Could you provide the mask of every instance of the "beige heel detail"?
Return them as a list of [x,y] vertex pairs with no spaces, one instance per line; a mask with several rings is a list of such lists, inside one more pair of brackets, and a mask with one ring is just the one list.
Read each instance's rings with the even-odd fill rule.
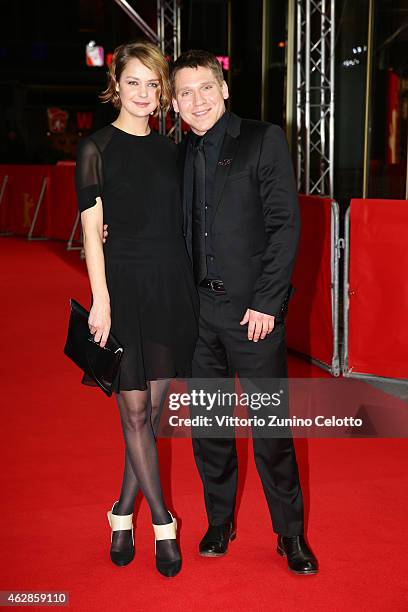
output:
[[157,525],[153,524],[153,527],[156,540],[176,539],[177,522],[175,518],[169,513],[172,518],[172,523],[161,525]]
[[[128,515],[116,515],[112,513],[113,508],[117,502],[114,503],[111,510],[107,512],[107,516],[109,524],[112,530],[112,532],[116,531],[125,530],[132,530],[132,539],[134,545],[133,528],[133,513]],[[112,540],[112,533],[111,535],[111,542]]]
[[170,512],[169,513],[172,519],[172,523],[162,525],[158,525],[152,524],[155,536],[155,553],[156,551],[156,542],[161,540],[165,540],[176,539],[177,526],[177,522]]

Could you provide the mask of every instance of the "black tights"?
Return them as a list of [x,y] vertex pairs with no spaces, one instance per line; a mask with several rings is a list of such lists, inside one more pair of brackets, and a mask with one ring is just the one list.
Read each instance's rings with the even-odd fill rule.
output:
[[[171,518],[165,506],[161,485],[156,440],[161,413],[169,384],[168,380],[150,381],[148,391],[133,390],[129,391],[121,391],[116,397],[121,419],[125,443],[125,464],[120,498],[114,509],[114,514],[121,515],[132,514],[137,493],[141,490],[149,506],[153,524],[166,524],[171,522]],[[174,540],[157,541],[157,555],[164,555],[168,558],[176,558],[178,554],[177,547]],[[112,548],[118,551],[129,542],[129,531],[118,532],[113,533]]]

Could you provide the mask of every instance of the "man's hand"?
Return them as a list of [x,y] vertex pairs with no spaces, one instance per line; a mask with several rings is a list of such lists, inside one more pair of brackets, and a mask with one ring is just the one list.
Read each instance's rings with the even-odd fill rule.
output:
[[275,320],[274,316],[262,313],[248,308],[240,324],[241,325],[248,324],[248,339],[252,341],[256,342],[260,339],[264,339],[267,335],[273,331]]
[[108,226],[109,225],[105,224],[103,226],[103,243],[105,243],[107,239],[108,235],[108,229],[107,231]]

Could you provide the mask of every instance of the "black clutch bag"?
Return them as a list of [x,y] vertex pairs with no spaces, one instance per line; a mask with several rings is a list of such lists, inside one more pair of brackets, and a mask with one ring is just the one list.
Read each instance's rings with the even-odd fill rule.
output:
[[64,352],[89,377],[110,397],[112,393],[113,382],[118,372],[123,352],[123,348],[111,332],[103,349],[99,344],[95,342],[88,325],[89,312],[73,299],[70,299],[70,306],[71,310],[67,337]]

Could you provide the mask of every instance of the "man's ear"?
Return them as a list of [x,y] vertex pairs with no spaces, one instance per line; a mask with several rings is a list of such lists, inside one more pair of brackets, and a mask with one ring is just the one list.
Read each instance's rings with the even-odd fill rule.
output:
[[224,100],[227,100],[229,97],[229,93],[228,86],[225,80],[224,80],[222,84],[221,90],[222,88],[222,93]]
[[172,98],[172,102],[173,108],[176,113],[179,113],[179,108],[177,102],[178,101],[174,98]]

